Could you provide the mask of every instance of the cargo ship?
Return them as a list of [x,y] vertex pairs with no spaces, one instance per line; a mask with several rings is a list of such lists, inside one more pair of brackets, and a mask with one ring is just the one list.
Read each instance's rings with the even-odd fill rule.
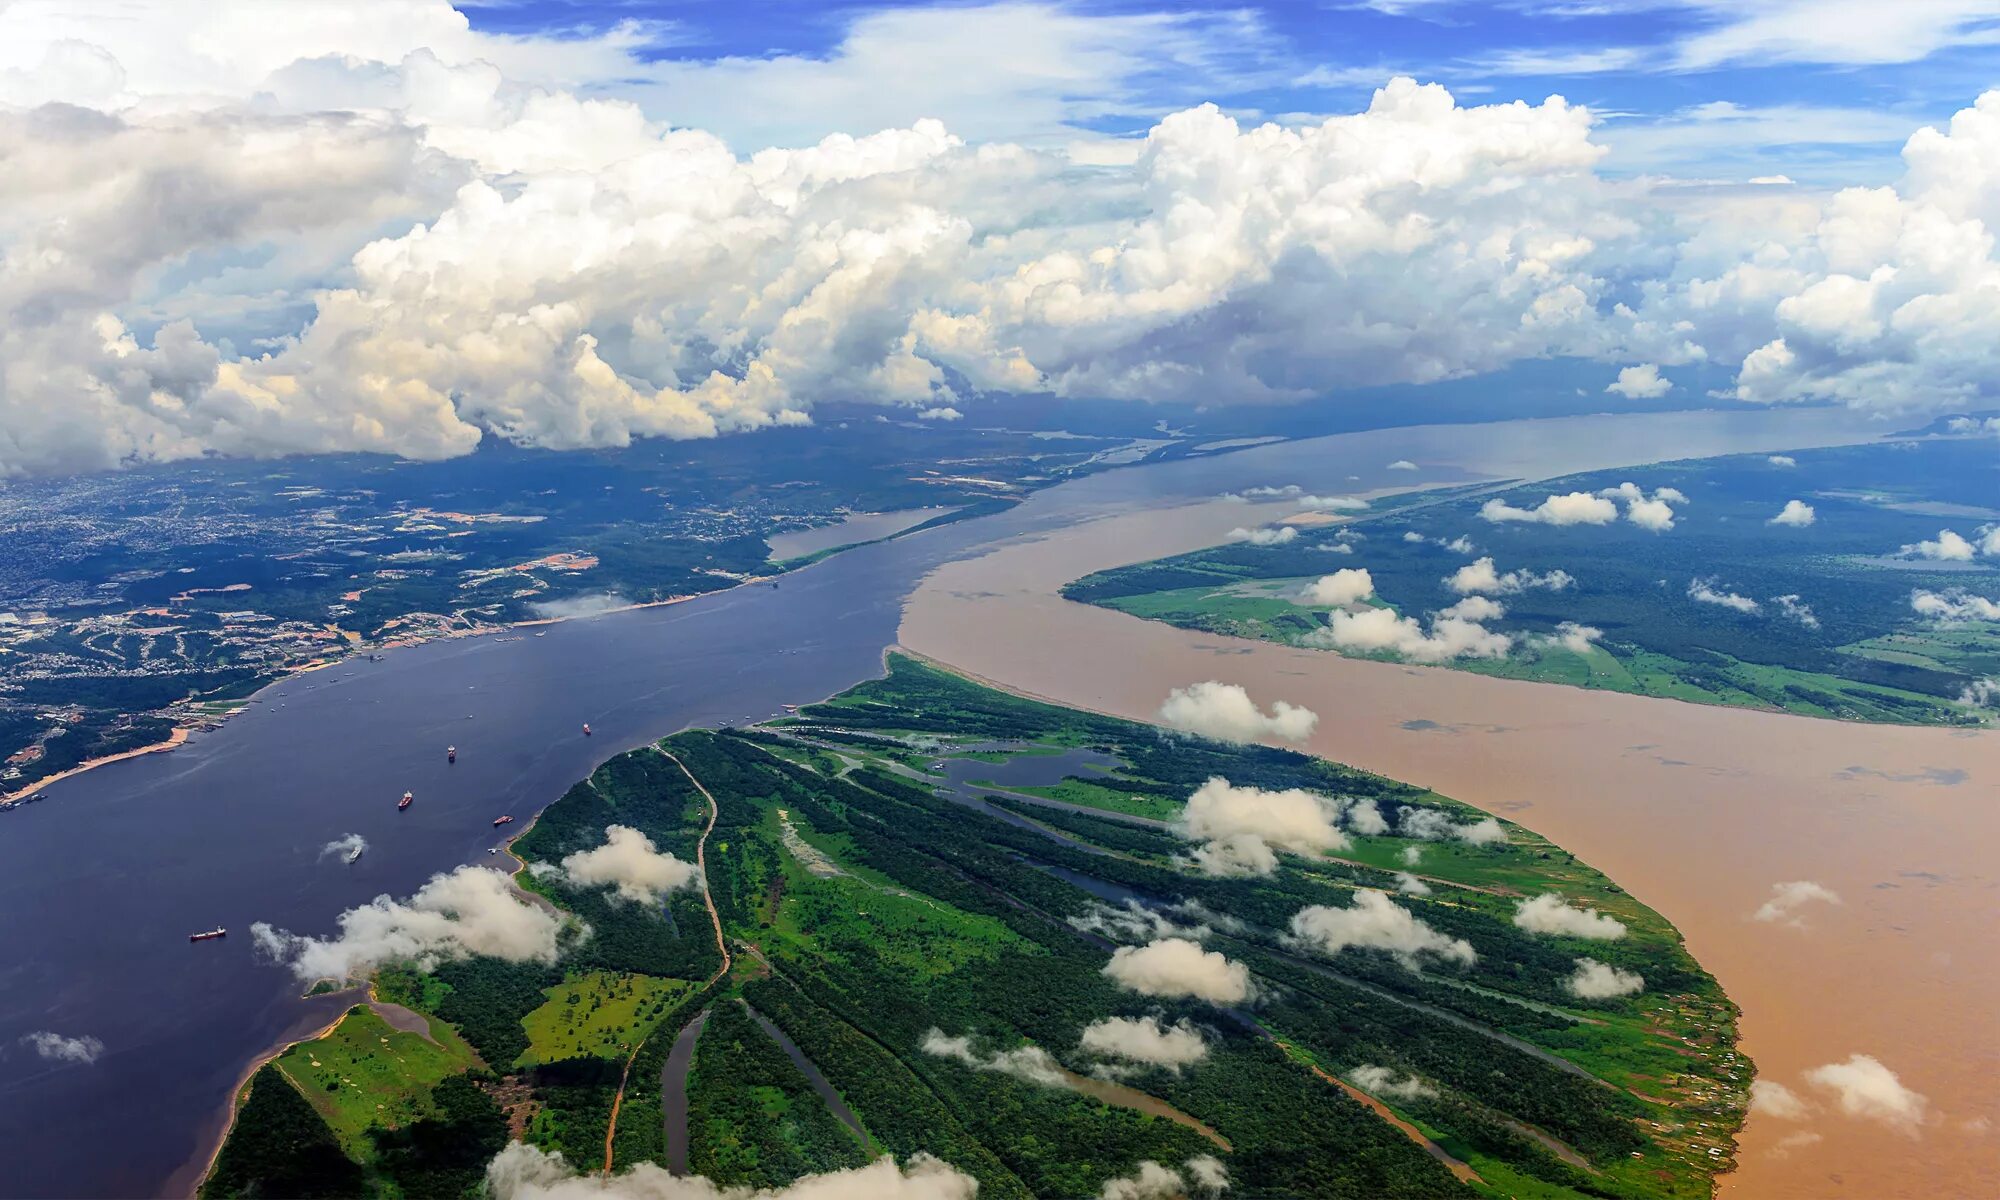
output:
[[492,825],[496,827],[512,822],[515,819],[510,815],[503,815],[493,819]]
[[582,725],[582,732],[584,736],[591,736],[592,732],[590,726],[587,722]]
[[407,790],[401,798],[397,806],[399,810],[407,809],[413,801],[413,794]]
[[447,751],[447,764],[456,762],[456,750],[455,746],[448,746]]
[[221,938],[225,937],[227,931],[225,927],[218,927],[209,931],[188,934],[190,943]]

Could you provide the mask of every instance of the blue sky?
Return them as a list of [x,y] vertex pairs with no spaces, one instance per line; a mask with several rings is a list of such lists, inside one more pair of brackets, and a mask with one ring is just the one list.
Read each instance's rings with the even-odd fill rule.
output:
[[1334,0],[1167,8],[1134,0],[966,0],[950,3],[663,0],[330,0],[292,4],[273,22],[271,0],[0,0],[0,140],[13,164],[0,229],[0,476],[229,453],[373,450],[429,458],[467,452],[487,435],[544,446],[616,445],[631,437],[702,438],[806,421],[821,400],[863,400],[929,420],[973,419],[985,397],[1029,393],[1105,402],[1351,403],[1391,386],[1494,379],[1486,400],[1504,407],[1521,369],[1575,363],[1575,387],[1607,402],[1850,403],[1894,418],[1993,406],[2000,381],[2000,0]]
[[[1301,1],[1220,7],[1108,2],[1037,6],[1039,13],[1109,30],[1157,29],[1151,48],[1118,41],[1138,59],[1123,70],[1074,80],[1063,90],[1069,127],[1119,135],[1140,134],[1164,113],[1207,99],[1242,118],[1294,121],[1365,107],[1373,88],[1397,72],[1445,84],[1468,103],[1562,95],[1601,114],[1607,175],[1660,174],[1731,181],[1783,173],[1807,186],[1886,183],[1899,172],[1897,152],[1911,128],[1943,120],[2000,79],[2000,4],[1968,0],[1889,5],[1830,0],[1387,0],[1311,3]],[[517,34],[596,33],[621,22],[634,23],[647,59],[699,67],[731,62],[752,78],[758,63],[837,68],[871,29],[905,39],[913,62],[928,53],[928,32],[953,27],[972,37],[997,12],[993,6],[760,0],[637,0],[631,2],[503,1],[466,8],[476,28]],[[851,115],[830,103],[821,112],[756,113],[763,96],[728,95],[738,113],[653,111],[656,117],[719,129],[735,141],[796,142],[839,127]],[[924,88],[903,88],[874,63],[871,111],[906,121],[927,115]],[[995,72],[1034,75],[1032,37],[996,49]]]

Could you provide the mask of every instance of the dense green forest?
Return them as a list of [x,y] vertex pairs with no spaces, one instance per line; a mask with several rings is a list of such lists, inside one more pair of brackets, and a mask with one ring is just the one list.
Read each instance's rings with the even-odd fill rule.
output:
[[[1503,656],[1463,654],[1443,661],[1462,670],[1673,698],[1884,722],[1973,723],[1990,720],[1999,693],[1980,684],[2000,675],[2000,622],[1969,618],[2000,595],[2000,556],[1983,549],[2000,516],[1992,504],[1995,456],[1990,438],[1925,438],[1856,446],[1694,460],[1577,475],[1469,495],[1462,489],[1383,504],[1344,523],[1306,528],[1282,546],[1237,543],[1087,576],[1064,589],[1068,597],[1191,628],[1388,659],[1410,652],[1333,636],[1333,607],[1305,596],[1311,581],[1342,568],[1368,571],[1376,605],[1422,620],[1466,599],[1450,582],[1464,568],[1490,558],[1491,584],[1482,591],[1506,610],[1482,624],[1512,640]],[[1530,514],[1552,496],[1594,496],[1602,524],[1485,519],[1488,504]],[[1626,483],[1650,506],[1635,521]],[[1596,632],[1585,644],[1562,636],[1577,625]]]
[[291,1083],[273,1066],[265,1065],[251,1079],[229,1135],[200,1191],[204,1197],[344,1197],[358,1194],[362,1180],[360,1168],[343,1154],[326,1123]]
[[690,1171],[726,1185],[780,1186],[800,1176],[864,1164],[870,1158],[865,1143],[814,1094],[808,1080],[740,1002],[715,1005],[701,1035],[688,1081],[692,1137]]
[[[766,1186],[891,1155],[934,1154],[980,1180],[981,1197],[1091,1197],[1141,1164],[1217,1160],[1236,1195],[1383,1198],[1463,1195],[1707,1197],[1745,1109],[1750,1066],[1734,1053],[1734,1010],[1663,920],[1555,845],[1435,794],[1291,751],[1165,736],[1154,728],[1007,696],[898,654],[885,677],[757,730],[686,733],[610,761],[554,803],[516,843],[523,887],[589,920],[592,932],[553,966],[476,957],[380,972],[374,994],[433,1016],[435,1085],[316,1097],[304,1079],[263,1072],[208,1186],[213,1194],[250,1194],[270,1145],[311,1143],[367,1195],[476,1195],[480,1163],[512,1133],[587,1170],[601,1166],[614,1105],[613,1169],[681,1161],[724,1184]],[[1268,875],[1204,874],[1181,827],[1132,817],[1120,804],[1178,805],[1212,776],[1264,790],[1300,788],[1368,810],[1330,855],[1284,853]],[[692,776],[715,800],[706,881],[733,952],[722,968],[698,889],[647,905],[575,883],[548,865],[605,844],[612,823],[642,830],[659,850],[692,861],[709,809]],[[1116,763],[1064,794],[1107,798],[1104,807],[1059,808],[1029,792],[947,784],[928,767],[941,758],[1023,762],[1086,746]],[[1304,935],[1302,917],[1354,911],[1387,904],[1440,955],[1365,940],[1343,947]],[[1621,924],[1612,941],[1530,930],[1516,920],[1523,902],[1548,892]],[[1117,966],[1166,947],[1201,964],[1196,975],[1126,976]],[[1583,996],[1572,983],[1586,957],[1631,985]],[[338,1032],[301,1048],[313,1064],[332,1059]],[[1346,1089],[1365,1091],[1408,1123],[1389,1123]],[[672,1048],[702,1012],[708,1016],[685,1056]],[[685,1139],[669,1113],[686,1096]]]

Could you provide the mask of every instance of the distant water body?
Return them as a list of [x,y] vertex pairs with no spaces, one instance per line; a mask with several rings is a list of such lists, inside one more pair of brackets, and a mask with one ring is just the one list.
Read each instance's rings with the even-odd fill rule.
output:
[[[258,920],[303,933],[327,933],[340,912],[380,894],[407,895],[435,872],[487,860],[498,814],[524,821],[606,757],[688,727],[765,718],[879,674],[906,597],[933,568],[1013,539],[1246,487],[1294,483],[1321,492],[1542,474],[1708,454],[1859,442],[1881,431],[1844,412],[1808,411],[1668,414],[1375,431],[1244,449],[1233,454],[1106,472],[1040,492],[1012,511],[857,549],[768,585],[526,631],[417,646],[288,680],[263,691],[248,712],[174,752],[110,765],[55,785],[49,799],[0,818],[0,1190],[11,1196],[133,1196],[188,1192],[225,1119],[230,1091],[256,1054],[329,1021],[339,1000],[299,1000],[296,980],[254,956],[247,927]],[[25,1039],[40,1030],[103,1042],[94,1063],[45,1061]],[[369,850],[351,866],[321,848],[349,832],[365,836]],[[228,926],[228,938],[190,945],[188,932]],[[400,813],[395,801],[407,788],[416,802]]]
[[889,537],[927,521],[954,511],[948,507],[926,507],[875,513],[850,513],[838,522],[809,529],[773,535],[766,542],[770,548],[769,561],[776,562]]

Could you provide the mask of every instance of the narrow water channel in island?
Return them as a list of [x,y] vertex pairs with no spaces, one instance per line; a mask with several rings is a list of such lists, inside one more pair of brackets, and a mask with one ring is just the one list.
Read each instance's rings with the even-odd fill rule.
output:
[[[1833,1126],[1808,1161],[1842,1173],[1850,1196],[1898,1194],[1857,1164],[1866,1153],[1907,1171],[1902,1193],[2000,1195],[2000,1178],[1966,1174],[1968,1156],[1991,1152],[1955,1124],[1992,1109],[1992,1009],[1972,1001],[2000,993],[1991,935],[1967,914],[1990,909],[1992,875],[1980,852],[2000,831],[1966,815],[1975,799],[1991,812],[1990,739],[1848,727],[1800,742],[1789,724],[1720,712],[1719,744],[1769,752],[1713,774],[1651,762],[1647,754],[1701,764],[1672,705],[1592,703],[1619,714],[1614,731],[1548,689],[1461,676],[1414,683],[1423,672],[1322,658],[1282,662],[1205,637],[1171,648],[1140,622],[1078,628],[1074,612],[1037,613],[1023,589],[1282,514],[1257,503],[1186,517],[1188,502],[1271,482],[1361,491],[1870,440],[1883,430],[1846,411],[1653,414],[1370,431],[1104,472],[1035,493],[1012,510],[858,548],[764,586],[498,636],[447,640],[344,662],[267,687],[244,714],[176,749],[65,778],[40,802],[0,816],[0,939],[0,1118],[11,1190],[44,1197],[190,1194],[227,1120],[230,1097],[259,1053],[326,1025],[346,999],[299,1000],[301,983],[253,952],[251,923],[325,935],[343,910],[416,890],[435,872],[492,861],[495,816],[531,817],[605,758],[684,728],[775,716],[881,674],[881,650],[899,638],[983,675],[1065,701],[1150,718],[1171,685],[1236,671],[1265,702],[1302,678],[1323,721],[1314,748],[1523,815],[1677,920],[1745,1009],[1752,1042],[1793,1083],[1800,1068],[1859,1052],[1879,1054],[1946,1114],[1921,1140],[1847,1137],[1863,1125]],[[1756,927],[1754,962],[1729,950],[1771,882],[1827,873],[1849,903],[1807,931]],[[46,1062],[19,1048],[40,1031],[101,1040],[105,1052],[92,1064]],[[1025,538],[1051,539],[1021,577],[979,578]],[[319,861],[326,842],[353,832],[366,837],[370,852],[352,866]],[[1599,795],[1617,828],[1542,819]],[[1102,545],[1102,517],[1136,514],[1155,534]],[[1718,873],[1712,896],[1668,887],[1655,857],[1682,874]],[[1964,787],[1897,782],[1968,757]],[[1557,723],[1496,757],[1514,729],[1546,713]],[[1781,1053],[1780,1014],[1802,1013],[1803,1046]],[[1727,904],[1727,931],[1673,907]],[[957,559],[974,572],[933,574],[903,620],[903,604],[926,574]],[[1720,817],[1738,806],[1759,814],[1745,837]],[[1636,730],[1655,723],[1680,732],[1657,751]],[[1421,716],[1448,728],[1420,736],[1396,725]],[[191,945],[186,934],[222,925],[228,937]],[[1763,835],[1796,817],[1790,845]],[[102,1130],[118,1130],[119,1154],[103,1154]]]
[[661,1081],[668,1172],[676,1176],[685,1176],[688,1172],[689,1144],[689,1104],[687,1081],[697,1043],[709,1016],[709,1010],[704,1009],[682,1029],[671,1048],[662,1072]]
[[753,1007],[739,1000],[760,1028],[777,1044],[806,1079],[810,1087],[836,1118],[851,1131],[864,1147],[872,1148],[873,1143],[858,1117],[831,1083],[804,1052],[774,1023]]

